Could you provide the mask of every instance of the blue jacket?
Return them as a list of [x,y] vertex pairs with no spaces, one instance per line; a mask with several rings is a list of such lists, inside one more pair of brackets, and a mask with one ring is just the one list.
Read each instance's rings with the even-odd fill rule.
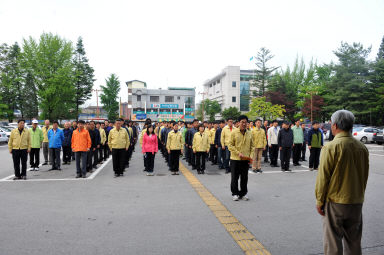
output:
[[219,147],[221,147],[221,136],[222,128],[219,127],[216,131],[215,134],[214,144],[218,146]]
[[51,129],[48,131],[49,147],[50,148],[61,148],[64,140],[64,134],[62,130],[58,128],[55,133],[53,129]]
[[306,127],[303,131],[304,139],[304,143],[308,143],[308,134],[309,132],[307,128]]
[[72,135],[73,133],[72,129],[63,129],[64,136],[64,140],[62,146],[71,146]]

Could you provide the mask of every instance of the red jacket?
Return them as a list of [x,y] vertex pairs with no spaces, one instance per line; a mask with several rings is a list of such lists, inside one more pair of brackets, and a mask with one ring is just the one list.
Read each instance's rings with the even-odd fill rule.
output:
[[154,134],[153,133],[151,137],[147,135],[146,131],[143,136],[142,151],[143,153],[150,152],[154,153],[158,152],[158,139],[156,135]]

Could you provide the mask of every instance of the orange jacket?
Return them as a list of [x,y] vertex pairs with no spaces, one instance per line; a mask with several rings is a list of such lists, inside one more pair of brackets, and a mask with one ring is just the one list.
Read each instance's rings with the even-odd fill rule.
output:
[[71,142],[71,146],[72,148],[75,152],[80,151],[87,151],[91,146],[91,139],[89,133],[86,129],[83,129],[80,133],[79,129],[77,129],[73,131],[73,133]]

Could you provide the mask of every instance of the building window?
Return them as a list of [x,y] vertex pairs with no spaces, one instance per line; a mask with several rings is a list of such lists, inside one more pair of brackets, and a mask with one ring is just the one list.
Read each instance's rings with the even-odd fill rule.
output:
[[137,101],[140,102],[141,100],[141,95],[137,95]]
[[235,88],[236,86],[236,81],[232,81],[232,87]]
[[236,97],[232,97],[232,102],[236,102]]
[[150,102],[159,102],[159,96],[150,96]]
[[177,96],[177,100],[180,100],[180,96]]
[[174,96],[165,96],[165,102],[174,102]]

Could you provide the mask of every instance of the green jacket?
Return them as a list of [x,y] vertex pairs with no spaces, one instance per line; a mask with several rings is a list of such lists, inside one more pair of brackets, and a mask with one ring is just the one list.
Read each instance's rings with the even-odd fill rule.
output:
[[40,148],[41,146],[42,140],[43,142],[44,136],[42,130],[40,128],[36,128],[36,129],[34,132],[32,127],[31,129],[29,129],[31,136],[31,148]]
[[369,172],[369,153],[367,148],[359,141],[352,137],[351,133],[343,132],[336,135],[333,141],[326,144],[322,150],[319,169],[316,182],[315,194],[318,206],[322,206],[325,202],[330,202],[342,204],[362,204],[364,200],[364,196]]
[[304,136],[302,128],[299,126],[298,128],[296,125],[291,128],[293,132],[294,140],[294,144],[302,144],[304,141]]

